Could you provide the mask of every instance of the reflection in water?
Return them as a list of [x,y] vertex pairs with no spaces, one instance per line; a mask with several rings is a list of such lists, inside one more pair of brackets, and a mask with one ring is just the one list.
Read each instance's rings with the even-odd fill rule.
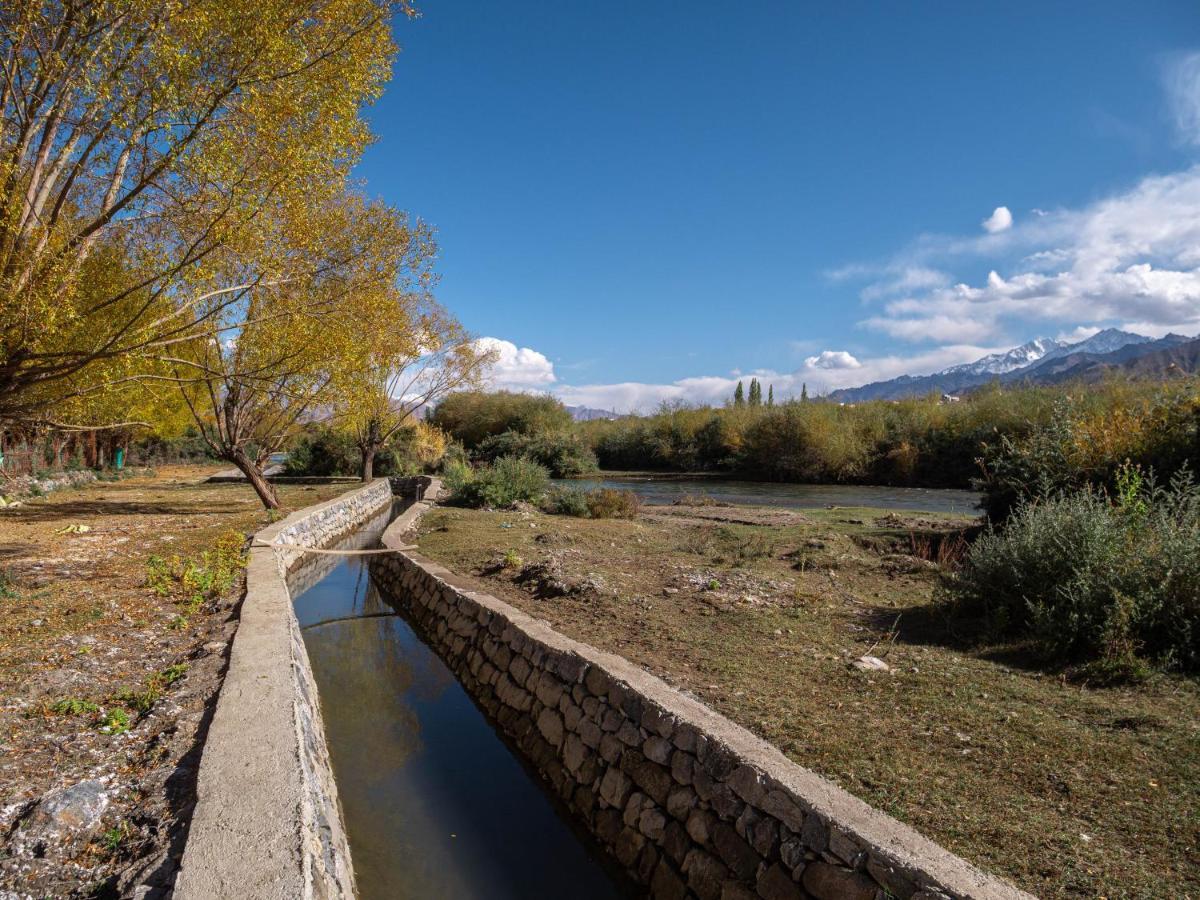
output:
[[668,504],[685,494],[704,495],[735,505],[758,505],[791,508],[821,508],[826,506],[867,507],[939,513],[979,514],[979,495],[973,491],[863,485],[827,485],[737,481],[714,478],[666,477],[640,476],[566,480],[558,482],[588,490],[598,487],[615,488],[634,491],[648,504]]
[[592,898],[620,896],[605,871],[556,812],[550,800],[501,741],[444,664],[385,603],[368,579],[364,557],[348,557],[294,602],[317,685],[361,898]]

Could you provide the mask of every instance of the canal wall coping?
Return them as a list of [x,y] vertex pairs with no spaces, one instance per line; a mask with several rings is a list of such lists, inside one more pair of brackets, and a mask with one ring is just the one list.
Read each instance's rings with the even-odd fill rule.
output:
[[206,740],[199,771],[196,803],[174,892],[176,900],[338,898],[355,896],[353,868],[325,740],[317,691],[285,579],[288,570],[304,556],[304,548],[325,546],[392,503],[390,482],[382,478],[327,502],[300,510],[259,532],[250,550],[246,575],[246,593],[227,671]]
[[405,536],[431,504],[419,501],[386,529],[382,544],[398,552],[372,558],[372,579],[403,609],[476,699],[576,816],[623,867],[653,898],[740,898],[844,900],[947,900],[1030,900],[1030,895],[974,866],[783,755],[778,749],[621,657],[564,637],[545,623],[486,593],[405,546]]

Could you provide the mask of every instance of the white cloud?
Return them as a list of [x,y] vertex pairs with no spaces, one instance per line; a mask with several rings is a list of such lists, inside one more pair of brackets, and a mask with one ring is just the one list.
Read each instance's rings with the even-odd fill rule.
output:
[[476,340],[477,345],[483,349],[496,351],[497,357],[488,377],[488,384],[495,389],[522,391],[547,389],[557,381],[553,364],[544,354],[529,348],[519,348],[512,342],[492,337],[483,337]]
[[836,351],[824,350],[819,355],[808,357],[805,361],[805,367],[811,369],[854,369],[861,368],[862,364],[852,355],[846,351]]
[[1009,209],[1005,206],[1000,206],[995,209],[991,215],[981,223],[983,229],[990,234],[994,234],[1007,230],[1013,226],[1013,218]]
[[766,386],[773,386],[775,399],[780,401],[799,395],[806,385],[810,396],[817,396],[839,388],[856,386],[905,374],[927,374],[953,365],[972,361],[1003,348],[971,345],[952,345],[909,356],[893,355],[859,360],[845,351],[828,351],[806,359],[804,365],[794,371],[785,372],[763,369],[723,376],[692,376],[665,383],[624,382],[608,384],[560,385],[552,391],[563,403],[613,410],[619,413],[650,412],[664,401],[719,405],[731,397],[738,381],[755,377]]
[[1169,103],[1175,126],[1182,140],[1192,145],[1200,145],[1200,50],[1172,58],[1165,67],[1164,80]]
[[[897,258],[882,265],[856,267],[855,272],[874,272],[880,294],[891,297],[879,312],[860,322],[862,326],[913,342],[997,343],[1015,324],[1026,333],[1031,323],[1044,322],[1059,330],[1081,324],[1143,324],[1158,332],[1172,329],[1190,334],[1200,329],[1200,166],[1169,175],[1148,177],[1130,189],[1077,210],[1057,210],[1015,225],[1004,232],[971,238],[924,236]],[[989,261],[995,266],[981,284],[956,283],[901,295],[889,293],[894,277],[883,273],[905,267],[928,267],[966,258]]]

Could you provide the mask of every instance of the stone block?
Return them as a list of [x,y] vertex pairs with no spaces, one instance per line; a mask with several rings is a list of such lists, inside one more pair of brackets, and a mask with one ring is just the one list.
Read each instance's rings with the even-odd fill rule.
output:
[[564,731],[562,717],[557,711],[550,709],[544,709],[539,716],[537,722],[538,730],[550,745],[557,749],[562,745]]
[[667,822],[667,818],[657,806],[651,806],[642,810],[637,823],[638,830],[651,840],[656,842],[662,839]]
[[599,752],[602,758],[608,763],[615,764],[621,760],[625,751],[625,746],[611,734],[603,734],[599,744]]
[[640,748],[643,742],[643,736],[639,728],[630,721],[626,719],[621,724],[616,733],[616,737],[627,746]]
[[748,803],[761,808],[766,796],[763,779],[761,773],[749,765],[741,765],[733,770],[728,779],[729,785],[741,799]]
[[676,786],[669,792],[666,804],[667,812],[679,821],[685,821],[693,808],[695,808],[698,799],[694,791],[686,786]]
[[697,740],[699,736],[699,732],[694,726],[685,723],[677,726],[672,735],[671,738],[676,747],[685,752],[694,754],[697,748]]
[[674,748],[672,744],[661,736],[656,734],[646,738],[642,746],[642,752],[648,759],[661,764],[669,764]]
[[823,817],[815,813],[810,813],[806,818],[800,831],[801,839],[807,848],[819,854],[825,852],[828,847],[828,829]]
[[871,879],[860,873],[821,861],[808,864],[803,872],[802,883],[804,890],[819,900],[875,900],[877,887]]
[[685,785],[690,785],[692,782],[693,764],[694,760],[690,755],[678,750],[674,750],[671,757],[671,771],[672,777],[678,784]]
[[760,804],[756,804],[765,812],[773,816],[794,832],[799,833],[803,830],[805,818],[804,810],[787,794],[780,790],[772,790],[767,793]]
[[626,774],[615,766],[607,769],[601,781],[599,791],[601,799],[610,806],[623,811],[633,787],[633,783]]
[[573,774],[577,773],[589,754],[587,747],[576,734],[568,734],[563,745],[563,763],[567,770]]
[[637,791],[631,793],[624,809],[622,819],[625,825],[631,827],[635,827],[642,811],[643,807],[647,805],[653,805],[645,795]]
[[702,900],[719,900],[722,884],[728,879],[729,871],[719,860],[706,852],[694,847],[686,857],[683,866],[683,870],[687,878],[688,887]]
[[583,742],[589,747],[595,749],[599,747],[603,733],[598,725],[589,719],[582,719],[578,725],[578,733]]
[[584,675],[584,685],[592,695],[599,698],[603,698],[607,696],[611,680],[609,676],[597,666],[593,665],[587,668]]
[[757,895],[764,900],[803,900],[803,891],[793,880],[789,871],[779,864],[779,862],[765,868],[758,878],[756,884]]
[[664,859],[660,858],[651,878],[649,895],[654,900],[685,900],[687,893],[687,886],[683,879],[675,869]]
[[737,877],[743,880],[753,880],[763,859],[744,839],[739,836],[734,828],[725,822],[717,822],[712,828],[712,843],[719,857]]
[[675,821],[669,821],[665,827],[661,843],[664,850],[677,865],[681,865],[687,853],[693,846],[692,841],[683,825]]
[[669,739],[675,729],[676,721],[674,717],[653,703],[646,703],[643,709],[641,725],[647,731],[665,739]]
[[669,772],[661,766],[648,760],[637,751],[630,749],[625,752],[621,760],[621,767],[645,793],[660,805],[665,805],[669,790],[673,785]]
[[633,828],[625,827],[619,833],[615,842],[613,851],[619,863],[628,869],[633,867],[646,841],[645,837]]
[[709,845],[711,841],[711,835],[712,829],[716,822],[716,818],[709,810],[693,809],[686,820],[686,832],[697,844]]

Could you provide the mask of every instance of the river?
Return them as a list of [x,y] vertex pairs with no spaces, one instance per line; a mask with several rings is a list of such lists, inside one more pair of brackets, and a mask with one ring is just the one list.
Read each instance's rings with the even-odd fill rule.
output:
[[827,485],[740,481],[704,476],[633,474],[626,475],[602,473],[597,477],[564,480],[556,482],[588,490],[599,487],[632,490],[647,504],[670,504],[685,495],[704,495],[732,505],[754,505],[790,508],[863,507],[931,513],[978,515],[979,494],[972,491],[867,485]]

